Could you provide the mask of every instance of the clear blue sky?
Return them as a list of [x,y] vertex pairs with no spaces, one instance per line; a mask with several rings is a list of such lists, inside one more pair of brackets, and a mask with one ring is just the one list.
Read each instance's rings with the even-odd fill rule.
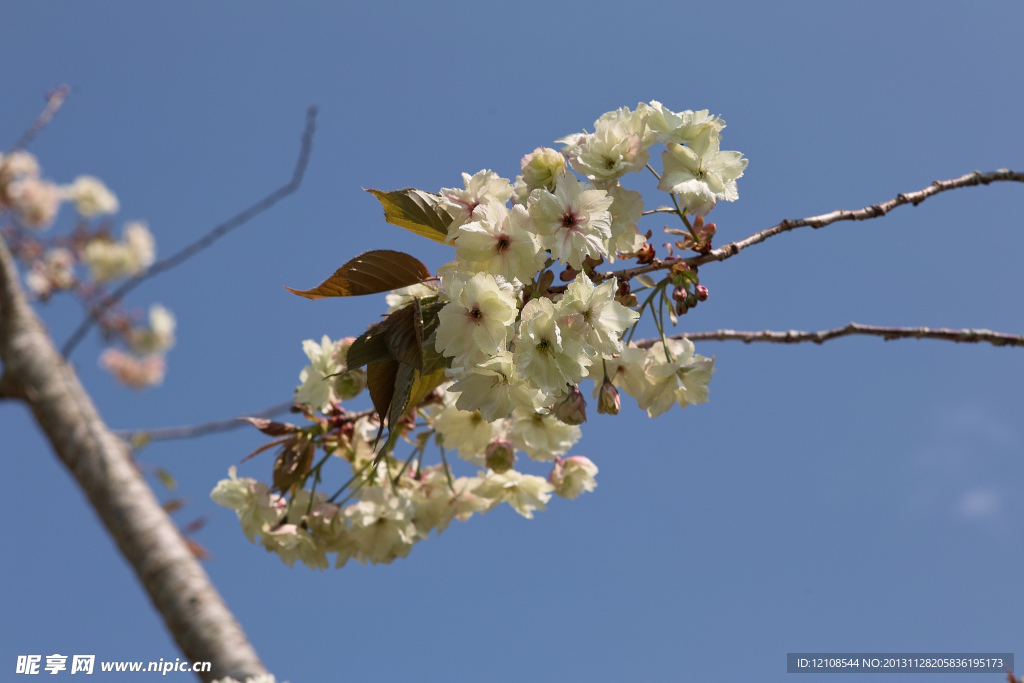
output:
[[[726,119],[725,145],[750,159],[737,202],[714,211],[721,239],[737,239],[782,220],[862,206],[978,169],[1024,168],[1019,3],[651,3],[303,4],[7,3],[0,13],[0,146],[9,145],[39,110],[46,89],[67,82],[73,95],[33,148],[49,176],[66,183],[82,172],[102,177],[122,201],[121,219],[145,219],[165,256],[288,179],[307,104],[320,104],[319,130],[305,185],[299,193],[195,259],[135,291],[133,306],[159,301],[176,312],[180,329],[164,386],[139,396],[118,387],[95,365],[101,343],[92,336],[73,357],[106,420],[115,428],[169,426],[232,417],[288,399],[304,363],[302,339],[357,334],[382,311],[383,300],[305,302],[281,287],[311,287],[355,253],[382,247],[410,250],[435,267],[449,258],[444,250],[383,222],[378,204],[360,188],[453,187],[463,172],[489,168],[511,178],[522,154],[589,125],[604,111],[656,98],[674,110],[708,108]],[[244,539],[233,514],[209,501],[209,490],[263,438],[253,431],[151,445],[138,459],[173,471],[189,504],[181,520],[210,515],[197,539],[214,553],[205,566],[278,680],[696,680],[783,680],[789,651],[1023,651],[1024,520],[1024,352],[1019,349],[857,338],[814,347],[701,343],[697,352],[718,356],[710,403],[650,420],[631,402],[618,418],[592,415],[577,449],[600,466],[597,491],[525,521],[505,506],[420,544],[394,565],[318,572],[288,567]],[[712,297],[683,321],[687,329],[822,329],[848,323],[974,327],[1024,334],[1021,275],[1023,186],[1003,184],[948,193],[875,221],[793,232],[700,271]],[[132,574],[23,407],[0,404],[0,468],[8,545],[0,560],[0,670],[7,681],[17,654],[96,654],[99,660],[173,658],[180,655]],[[58,342],[79,320],[74,303],[56,302],[43,312]],[[241,474],[269,479],[270,458],[244,463]],[[929,683],[964,678],[931,674]]]

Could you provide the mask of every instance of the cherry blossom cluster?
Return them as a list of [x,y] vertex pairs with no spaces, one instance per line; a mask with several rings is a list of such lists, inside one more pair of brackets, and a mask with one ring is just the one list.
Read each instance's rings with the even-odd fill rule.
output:
[[[588,131],[560,138],[561,150],[542,147],[523,157],[514,182],[490,170],[463,174],[463,186],[416,196],[443,211],[446,232],[437,237],[454,248],[454,260],[438,268],[437,275],[388,294],[388,316],[423,316],[423,354],[441,358],[440,371],[417,370],[412,388],[395,379],[395,392],[411,401],[397,412],[383,410],[373,388],[375,373],[349,364],[349,351],[367,337],[303,342],[309,365],[302,370],[294,401],[311,423],[308,427],[253,421],[266,434],[280,437],[263,448],[279,445],[272,487],[232,472],[213,492],[213,500],[236,511],[245,533],[291,565],[296,561],[322,569],[333,552],[335,567],[353,559],[383,564],[407,555],[415,541],[505,502],[528,519],[555,495],[571,498],[595,488],[598,469],[587,457],[568,454],[579,439],[587,408],[580,385],[590,379],[600,413],[618,414],[621,389],[653,418],[672,408],[706,402],[715,360],[696,354],[692,342],[665,336],[664,312],[673,320],[708,297],[695,271],[677,259],[646,271],[668,270],[661,282],[643,274],[634,288],[630,271],[598,271],[601,264],[634,259],[640,264],[654,264],[654,248],[637,225],[645,213],[642,194],[621,185],[624,175],[650,169],[675,206],[657,211],[676,213],[686,228],[677,248],[709,251],[715,225],[703,221],[719,200],[734,201],[747,160],[739,153],[719,149],[724,122],[707,111],[674,112],[655,102],[605,113]],[[318,490],[325,464],[335,457],[348,461],[351,479],[332,496]],[[633,344],[631,338],[643,313],[649,310],[660,336]],[[353,412],[341,406],[369,386],[377,410]],[[553,465],[546,477],[519,472],[517,455]],[[475,475],[454,477],[444,453],[451,452],[478,469]],[[441,447],[441,463],[424,466],[423,452],[430,441]],[[664,144],[661,174],[650,166],[650,147]],[[413,449],[405,461],[395,456],[396,436]]]
[[[4,231],[16,254],[28,267],[25,279],[27,288],[38,300],[45,301],[58,292],[69,292],[78,297],[89,310],[106,297],[104,285],[143,273],[155,260],[154,238],[144,223],[136,221],[125,224],[119,239],[112,236],[107,218],[120,210],[118,199],[101,180],[89,175],[79,176],[69,185],[59,185],[42,177],[38,161],[27,151],[16,151],[0,156],[0,214],[5,220]],[[164,377],[166,352],[174,345],[175,318],[165,307],[154,303],[149,311],[147,324],[120,310],[109,311],[101,322],[108,338],[122,341],[127,350],[111,346],[101,354],[99,363],[124,384],[139,389],[159,384]],[[63,202],[73,204],[77,220],[71,234],[45,240],[37,235],[54,225]],[[80,275],[75,269],[81,264],[87,273]]]

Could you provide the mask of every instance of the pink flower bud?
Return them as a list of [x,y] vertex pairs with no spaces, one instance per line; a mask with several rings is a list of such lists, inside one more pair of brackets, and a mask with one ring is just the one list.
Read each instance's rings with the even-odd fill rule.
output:
[[566,397],[556,404],[553,411],[556,417],[565,424],[572,425],[579,425],[586,421],[586,403],[582,394],[577,386],[573,386],[572,389]]
[[698,284],[695,288],[695,292],[696,298],[700,301],[706,301],[708,298],[708,289],[703,285]]
[[509,441],[501,439],[492,442],[488,446],[486,450],[485,460],[487,467],[497,474],[503,473],[513,468],[516,459],[514,454],[514,450]]
[[679,302],[683,302],[689,294],[685,287],[679,284],[673,291],[672,296],[673,300]]
[[617,389],[609,379],[605,379],[601,387],[599,394],[598,412],[601,414],[617,415],[620,411],[621,404],[619,394]]

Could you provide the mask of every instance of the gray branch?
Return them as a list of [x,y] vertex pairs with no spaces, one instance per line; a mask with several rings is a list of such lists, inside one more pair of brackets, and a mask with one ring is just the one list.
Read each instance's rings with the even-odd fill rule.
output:
[[[748,331],[722,330],[702,332],[691,332],[672,335],[671,339],[688,339],[692,341],[728,341],[784,343],[798,343],[809,342],[820,344],[836,338],[855,335],[880,337],[886,340],[903,339],[932,339],[964,343],[987,343],[997,346],[1007,346],[1024,347],[1024,337],[982,329],[959,329],[916,327],[888,327],[865,325],[852,322],[843,327],[813,332],[792,330],[784,331]],[[659,342],[659,337],[636,342],[637,347],[647,348]]]
[[64,360],[25,297],[14,262],[5,242],[0,237],[0,359],[3,363],[1,387],[5,396],[25,400],[60,460],[67,466],[137,576],[187,659],[212,662],[212,671],[204,675],[208,681],[228,675],[240,680],[267,672],[242,629],[135,466],[129,448],[109,430],[69,364]]

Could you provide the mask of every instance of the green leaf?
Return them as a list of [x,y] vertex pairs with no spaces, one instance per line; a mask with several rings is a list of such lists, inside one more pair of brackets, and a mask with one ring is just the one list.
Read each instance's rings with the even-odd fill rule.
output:
[[391,405],[388,411],[388,438],[381,453],[386,454],[390,452],[400,435],[400,430],[396,427],[404,415],[409,404],[410,395],[418,372],[408,365],[400,364],[395,379],[393,396]]
[[426,374],[417,373],[415,380],[410,391],[408,403],[408,407],[412,408],[418,405],[432,392],[439,386],[446,381],[445,367],[442,366]]
[[440,195],[429,193],[413,188],[406,188],[400,190],[385,192],[373,189],[367,190],[380,201],[384,209],[386,221],[437,242],[445,242],[449,227],[454,219],[440,203]]
[[649,276],[645,274],[637,275],[637,279],[648,288],[652,288],[656,286],[655,280]]
[[414,257],[403,252],[388,250],[373,250],[360,255],[347,262],[330,277],[313,290],[296,290],[285,286],[288,291],[312,300],[330,297],[357,296],[385,292],[419,283],[431,277],[430,272],[424,264]]

